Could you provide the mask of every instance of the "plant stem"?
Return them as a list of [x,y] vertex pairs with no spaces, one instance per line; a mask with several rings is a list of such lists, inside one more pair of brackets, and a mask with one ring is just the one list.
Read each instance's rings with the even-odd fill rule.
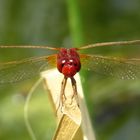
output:
[[83,25],[82,25],[83,23],[81,17],[81,13],[80,9],[79,2],[78,0],[67,0],[68,15],[70,30],[72,41],[74,45],[74,47],[78,47],[84,43],[85,42],[83,30]]

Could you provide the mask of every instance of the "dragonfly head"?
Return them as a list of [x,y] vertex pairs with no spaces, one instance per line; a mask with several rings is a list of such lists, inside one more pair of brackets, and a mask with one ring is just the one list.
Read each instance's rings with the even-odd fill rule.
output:
[[59,71],[60,72],[64,74],[64,76],[68,77],[72,77],[80,70],[81,66],[80,59],[78,54],[76,50],[76,49],[73,48],[69,49],[63,49],[65,48],[61,49],[57,57],[57,67]]

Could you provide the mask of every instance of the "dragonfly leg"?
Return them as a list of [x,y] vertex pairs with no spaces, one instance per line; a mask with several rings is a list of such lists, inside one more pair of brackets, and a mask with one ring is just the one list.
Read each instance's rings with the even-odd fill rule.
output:
[[62,82],[61,88],[60,99],[62,103],[62,107],[63,106],[64,98],[66,101],[65,90],[65,89],[67,81],[67,77],[64,77],[63,81]]
[[77,92],[78,94],[77,90],[76,81],[73,76],[71,79],[71,81],[73,90],[73,94],[71,99],[71,103],[72,105],[73,98],[76,97],[77,98],[76,102],[77,100],[77,105],[79,106],[78,100],[78,96]]
[[62,109],[64,102],[64,98],[66,101],[65,90],[65,89],[67,81],[67,77],[63,77],[65,78],[62,80],[61,88],[60,97],[59,104],[57,110],[58,112],[58,110],[61,106],[61,111],[62,113]]

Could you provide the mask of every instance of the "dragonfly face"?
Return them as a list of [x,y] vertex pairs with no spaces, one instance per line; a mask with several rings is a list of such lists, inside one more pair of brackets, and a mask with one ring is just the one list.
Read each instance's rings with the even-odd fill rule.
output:
[[75,48],[68,49],[62,48],[59,52],[57,56],[57,67],[59,71],[59,72],[63,73],[64,76],[72,78],[70,77],[72,77],[80,70],[81,66],[80,58],[78,53],[77,52]]

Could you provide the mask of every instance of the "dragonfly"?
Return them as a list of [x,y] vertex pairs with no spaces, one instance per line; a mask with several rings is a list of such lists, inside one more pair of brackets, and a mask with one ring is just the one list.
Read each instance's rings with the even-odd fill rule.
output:
[[140,58],[129,58],[131,59],[125,58],[111,57],[95,55],[89,54],[79,53],[80,50],[84,50],[91,49],[98,47],[116,46],[135,45],[140,45],[140,40],[132,40],[130,41],[109,42],[97,43],[88,45],[77,48],[69,48],[71,49],[63,48],[58,48],[46,46],[0,46],[1,49],[8,48],[24,48],[41,49],[57,51],[57,53],[51,55],[38,57],[23,59],[25,60],[6,62],[0,62],[0,84],[11,83],[13,83],[28,79],[35,76],[44,71],[52,68],[57,67],[58,71],[64,75],[61,86],[61,94],[60,99],[63,105],[63,100],[66,99],[65,93],[65,89],[68,77],[69,79],[70,77],[73,89],[73,92],[72,99],[77,93],[76,81],[73,76],[83,68],[89,70],[102,74],[119,78],[120,79],[140,79]]

